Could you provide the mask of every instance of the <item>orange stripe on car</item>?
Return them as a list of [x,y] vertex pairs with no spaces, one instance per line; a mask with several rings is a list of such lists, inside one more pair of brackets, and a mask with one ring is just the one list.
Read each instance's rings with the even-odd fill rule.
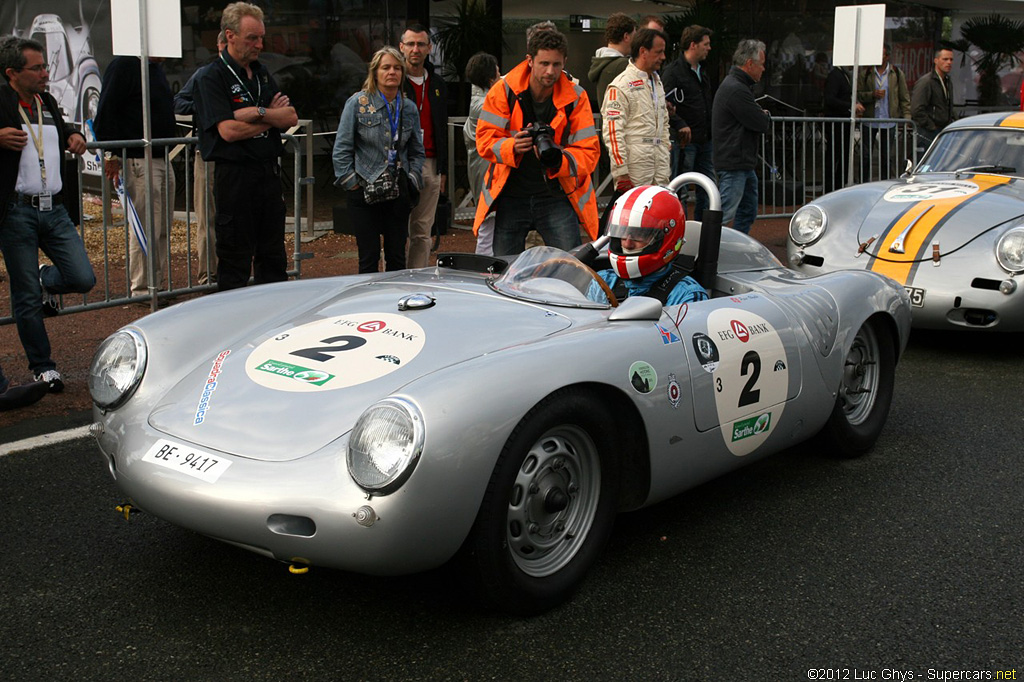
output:
[[[914,208],[903,213],[889,228],[880,240],[869,269],[884,275],[904,285],[908,284],[917,261],[930,254],[921,255],[950,214],[966,203],[980,197],[985,192],[1011,181],[1008,177],[985,175],[975,175],[972,179],[979,187],[979,191],[970,195],[940,199],[925,200],[917,203]],[[889,248],[906,231],[903,240],[903,253],[893,253]]]
[[1024,112],[1018,112],[1009,115],[997,123],[1001,127],[1005,127],[1024,128]]

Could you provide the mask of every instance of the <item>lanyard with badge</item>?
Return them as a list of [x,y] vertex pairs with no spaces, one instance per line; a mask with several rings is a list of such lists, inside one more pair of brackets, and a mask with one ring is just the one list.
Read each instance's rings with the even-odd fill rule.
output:
[[22,106],[17,107],[21,116],[25,123],[37,152],[41,178],[42,191],[38,195],[38,211],[52,211],[52,194],[46,188],[46,169],[44,147],[43,115],[42,113],[43,103],[39,95],[35,95],[39,131],[38,136],[32,127],[31,122]]
[[395,102],[395,108],[393,113],[385,96],[381,94],[391,133],[391,144],[388,153],[388,163],[389,167],[395,167],[397,159],[397,145],[399,137],[401,117],[402,101],[402,94],[398,92]]

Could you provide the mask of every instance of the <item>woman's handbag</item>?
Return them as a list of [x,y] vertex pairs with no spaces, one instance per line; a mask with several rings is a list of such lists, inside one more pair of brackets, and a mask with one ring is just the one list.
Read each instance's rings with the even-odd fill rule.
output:
[[364,199],[367,204],[374,204],[397,199],[400,193],[400,187],[399,182],[400,178],[399,171],[391,167],[386,167],[384,171],[375,180],[364,187]]

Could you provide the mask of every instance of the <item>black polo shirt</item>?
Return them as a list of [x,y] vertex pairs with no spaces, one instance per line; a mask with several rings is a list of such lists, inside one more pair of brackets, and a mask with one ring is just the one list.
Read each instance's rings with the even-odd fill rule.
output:
[[272,127],[263,134],[257,137],[230,143],[222,139],[217,128],[219,122],[234,119],[234,110],[255,106],[268,107],[273,97],[278,91],[277,84],[264,66],[258,61],[251,64],[253,79],[247,79],[245,70],[224,49],[220,59],[216,59],[199,75],[195,91],[195,102],[198,121],[201,155],[204,160],[220,162],[241,162],[276,159],[282,154],[280,130]]

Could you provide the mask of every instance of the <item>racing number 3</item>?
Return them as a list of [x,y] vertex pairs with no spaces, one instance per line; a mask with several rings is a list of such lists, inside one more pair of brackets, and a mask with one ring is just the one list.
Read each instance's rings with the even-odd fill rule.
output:
[[358,336],[345,335],[322,339],[319,343],[330,344],[336,344],[327,346],[299,349],[291,352],[290,354],[320,362],[325,362],[333,359],[333,354],[358,348],[366,343],[366,339]]
[[[760,401],[760,390],[754,388],[760,375],[761,367],[761,361],[758,353],[754,351],[748,351],[744,356],[741,363],[740,376],[748,376],[748,367],[750,370],[750,376],[740,394],[738,403],[738,407],[744,407],[749,405],[756,404]],[[720,393],[723,389],[722,381],[720,377],[716,379],[716,391]]]

